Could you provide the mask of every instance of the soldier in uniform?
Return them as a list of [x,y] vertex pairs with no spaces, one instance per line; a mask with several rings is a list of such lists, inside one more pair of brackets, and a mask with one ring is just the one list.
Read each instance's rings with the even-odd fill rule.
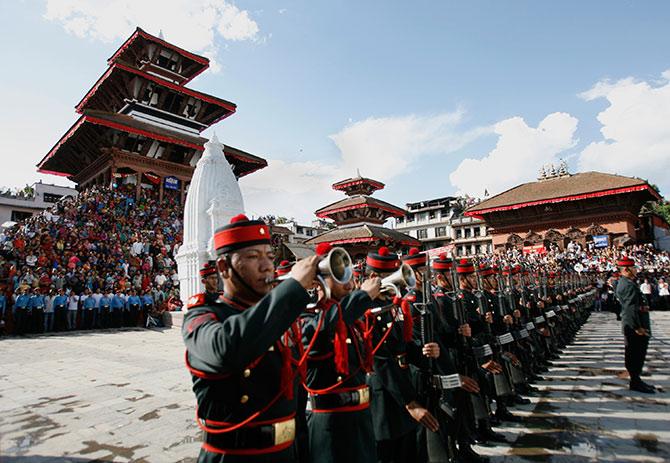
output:
[[[344,285],[329,277],[324,278],[330,292],[329,300],[321,297],[316,307],[302,316],[303,345],[308,356],[305,387],[309,394],[309,405],[310,413],[308,419],[310,461],[316,462],[369,463],[376,459],[375,437],[370,409],[370,391],[365,381],[367,372],[371,371],[372,362],[371,344],[365,341],[370,338],[360,319],[380,292],[380,278],[372,278],[363,282],[361,288],[354,291],[354,283],[351,279]],[[317,256],[325,256],[333,248],[330,244],[322,243],[316,249]]]
[[649,315],[649,307],[644,305],[641,291],[635,282],[636,272],[634,261],[628,257],[622,257],[617,263],[620,268],[621,275],[616,288],[616,295],[621,305],[621,314],[623,331],[625,338],[625,365],[630,377],[630,390],[646,393],[655,393],[655,388],[641,380],[640,376],[644,365],[649,339],[651,335]]
[[[439,347],[429,346],[419,348],[411,342],[413,335],[413,322],[411,313],[410,300],[402,298],[399,293],[392,298],[384,296],[379,297],[374,310],[368,312],[366,318],[366,328],[371,331],[374,356],[373,365],[373,374],[369,375],[367,381],[372,393],[371,403],[378,462],[403,462],[415,460],[416,450],[416,428],[417,422],[436,433],[440,424],[420,400],[409,369],[409,363],[420,366],[426,357],[439,357]],[[377,252],[370,252],[366,259],[366,270],[369,275],[382,277],[390,275],[401,266],[397,255],[390,252],[389,248],[383,247]]]
[[220,295],[219,288],[219,281],[220,281],[215,261],[211,260],[205,263],[199,272],[201,279],[201,281],[205,288],[204,297],[205,297],[205,301],[208,305],[216,303]]
[[313,286],[319,257],[313,256],[297,263],[288,278],[273,289],[274,270],[270,231],[263,221],[250,220],[241,213],[215,232],[214,244],[218,257],[216,265],[223,281],[224,292],[215,304],[207,304],[203,294],[191,297],[182,329],[186,350],[186,365],[191,373],[197,402],[197,422],[204,432],[204,440],[198,462],[294,462],[297,457],[295,442],[296,388],[303,357],[299,326],[295,322],[309,301],[308,289]]

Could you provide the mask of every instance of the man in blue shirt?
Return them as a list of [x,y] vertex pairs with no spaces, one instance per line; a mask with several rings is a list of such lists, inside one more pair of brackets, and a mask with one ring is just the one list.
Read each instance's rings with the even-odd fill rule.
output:
[[104,329],[109,328],[111,323],[110,319],[111,313],[110,315],[111,302],[114,295],[110,292],[107,294],[103,294],[99,302],[99,319],[100,327]]
[[26,332],[26,328],[28,307],[30,299],[27,288],[23,287],[25,288],[19,289],[19,293],[15,296],[15,300],[13,313],[15,322],[15,330],[16,334],[23,334]]
[[95,307],[95,299],[92,297],[91,290],[87,288],[84,295],[82,296],[82,300],[83,316],[84,320],[83,324],[84,329],[90,329],[93,327]]
[[149,312],[150,313],[153,311],[154,301],[150,291],[146,290],[141,298],[142,304],[142,326],[146,326]]
[[6,288],[4,286],[0,286],[0,320],[3,320],[5,316],[6,308],[7,303],[5,293]]
[[128,318],[125,325],[133,327],[137,326],[138,317],[142,303],[140,298],[137,294],[137,290],[130,290],[130,294],[127,300],[127,314]]
[[63,288],[60,288],[54,298],[53,302],[54,318],[55,322],[54,325],[55,331],[61,331],[65,329],[66,325],[66,316],[68,299],[64,292]]
[[111,324],[113,328],[117,328],[121,327],[123,314],[126,304],[125,294],[120,290],[118,290],[111,300]]
[[39,333],[43,332],[44,320],[44,311],[46,304],[44,297],[37,288],[35,289],[30,296],[28,307],[31,312],[31,322],[30,331],[34,333]]

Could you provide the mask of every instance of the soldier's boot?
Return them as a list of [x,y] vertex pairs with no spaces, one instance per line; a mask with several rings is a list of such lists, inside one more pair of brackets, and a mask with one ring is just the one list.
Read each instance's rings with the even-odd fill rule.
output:
[[489,459],[486,457],[475,452],[469,443],[458,443],[458,450],[457,459],[456,461],[464,463],[488,463]]

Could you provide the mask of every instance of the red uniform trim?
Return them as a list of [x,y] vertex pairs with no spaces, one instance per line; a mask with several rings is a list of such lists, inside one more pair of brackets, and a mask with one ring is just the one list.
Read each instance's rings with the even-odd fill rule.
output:
[[240,455],[250,455],[248,456],[256,455],[260,455],[279,452],[284,450],[288,448],[294,444],[294,439],[279,445],[261,449],[222,449],[218,448],[206,443],[202,443],[202,447],[205,451],[219,454]]

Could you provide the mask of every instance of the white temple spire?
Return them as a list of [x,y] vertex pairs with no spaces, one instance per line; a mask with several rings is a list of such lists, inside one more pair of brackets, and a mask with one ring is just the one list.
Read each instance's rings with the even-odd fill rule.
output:
[[204,144],[205,151],[197,163],[186,198],[184,210],[184,232],[183,243],[178,252],[176,257],[180,282],[180,299],[185,302],[193,295],[203,291],[199,276],[199,270],[206,261],[214,258],[212,246],[214,231],[221,226],[227,224],[232,217],[245,211],[240,189],[231,167],[224,155],[223,146],[214,133],[209,141]]

